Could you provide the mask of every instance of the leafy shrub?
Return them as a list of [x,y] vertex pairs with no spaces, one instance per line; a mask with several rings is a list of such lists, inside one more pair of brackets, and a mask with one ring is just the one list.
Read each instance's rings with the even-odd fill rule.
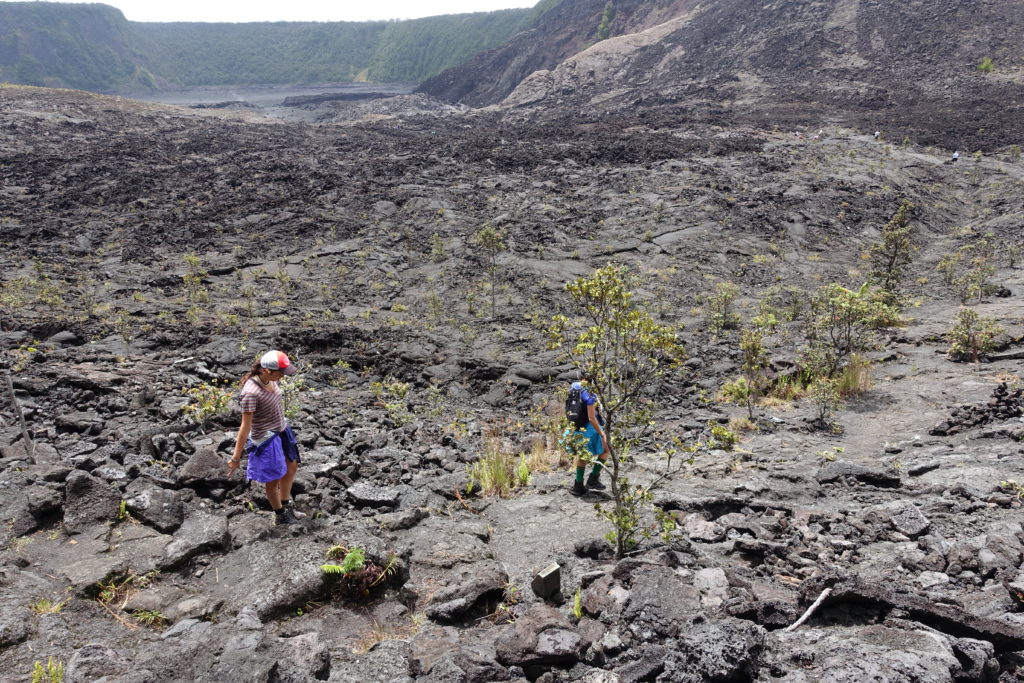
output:
[[193,387],[183,389],[182,393],[189,397],[190,402],[182,408],[184,415],[190,420],[204,429],[208,426],[209,421],[213,418],[227,413],[232,397],[231,390],[204,383]]
[[985,56],[982,60],[977,66],[977,69],[985,73],[992,73],[995,69],[995,65],[994,60],[990,57]]
[[733,450],[739,441],[738,435],[727,427],[723,425],[715,424],[710,425],[711,440],[709,446],[713,448],[719,448],[723,450],[729,451]]
[[852,353],[867,351],[875,346],[874,330],[898,324],[900,320],[897,310],[871,291],[866,283],[857,290],[852,290],[833,283],[820,289],[812,299],[811,308],[811,320],[806,330],[807,346],[804,350],[803,359],[804,366],[812,376],[834,377]]
[[306,384],[305,378],[296,375],[282,378],[279,384],[282,394],[282,405],[285,416],[290,419],[295,419],[299,414],[301,406],[299,398],[301,393],[309,389]]
[[719,391],[716,399],[722,402],[732,403],[740,405],[746,405],[748,400],[752,393],[750,385],[745,377],[739,377],[734,380],[724,384]]
[[968,360],[975,362],[993,349],[995,337],[1003,331],[994,318],[986,316],[980,316],[973,308],[961,307],[955,317],[953,326],[947,334],[950,342],[949,353],[954,360]]
[[371,389],[378,400],[394,423],[400,427],[410,423],[415,417],[408,407],[407,401],[411,385],[390,377],[383,381],[371,383]]

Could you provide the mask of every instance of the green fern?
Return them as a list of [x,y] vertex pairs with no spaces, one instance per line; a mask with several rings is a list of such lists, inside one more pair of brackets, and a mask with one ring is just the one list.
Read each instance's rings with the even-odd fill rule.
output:
[[64,669],[61,661],[54,662],[53,658],[49,658],[45,666],[39,661],[35,660],[31,680],[32,683],[61,683],[63,680]]

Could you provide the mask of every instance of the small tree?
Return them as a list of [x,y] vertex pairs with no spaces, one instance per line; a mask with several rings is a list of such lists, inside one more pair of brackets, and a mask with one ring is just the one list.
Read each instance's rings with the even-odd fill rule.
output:
[[993,350],[995,337],[1000,334],[1003,330],[992,317],[979,315],[973,308],[961,307],[955,317],[953,326],[948,333],[950,344],[949,352],[952,357],[959,360],[968,359],[973,362],[978,362],[983,355]]
[[768,366],[768,358],[763,342],[763,337],[761,331],[757,329],[746,329],[741,332],[740,346],[742,357],[742,364],[741,368],[748,388],[745,398],[749,418],[753,420],[753,408],[763,392],[766,379],[766,370]]
[[994,60],[990,57],[987,56],[982,59],[982,61],[978,64],[977,69],[985,73],[992,73],[995,69],[995,65]]
[[[650,420],[640,401],[644,393],[651,391],[668,371],[679,367],[683,359],[683,350],[674,331],[669,327],[655,323],[650,314],[636,303],[631,290],[634,280],[626,267],[610,264],[595,271],[590,277],[577,279],[566,286],[576,318],[572,320],[565,316],[555,316],[549,329],[553,348],[562,349],[571,361],[590,381],[590,385],[602,401],[608,444],[609,473],[614,504],[610,512],[604,515],[612,524],[610,539],[614,542],[616,555],[619,559],[635,544],[638,522],[637,507],[650,497],[643,488],[631,488],[622,470],[633,442],[624,436],[625,428],[638,423],[649,424]],[[623,426],[623,432],[616,431],[617,426]]]
[[888,223],[882,228],[882,240],[870,247],[870,256],[872,268],[870,275],[871,281],[878,284],[887,302],[892,305],[898,305],[900,300],[900,290],[901,284],[912,261],[912,249],[910,219],[913,213],[914,205],[905,199]]
[[837,378],[817,377],[808,388],[808,393],[815,405],[817,422],[823,427],[835,431],[842,431],[832,420],[834,413],[844,405],[839,390]]
[[482,248],[485,252],[488,263],[488,279],[490,284],[492,309],[491,314],[492,320],[496,315],[496,302],[497,288],[496,277],[498,270],[497,258],[499,253],[507,248],[504,239],[504,233],[486,224],[482,229],[475,233],[471,239],[472,243]]
[[962,246],[954,252],[943,256],[936,268],[941,273],[944,280],[951,288],[962,304],[972,300],[979,300],[992,290],[992,286],[989,280],[995,273],[993,262],[995,252],[994,243],[988,234],[973,243]]
[[731,282],[720,282],[716,285],[715,293],[707,299],[706,309],[707,327],[713,334],[723,330],[734,329],[739,326],[740,317],[734,310],[734,302],[739,293],[739,288]]

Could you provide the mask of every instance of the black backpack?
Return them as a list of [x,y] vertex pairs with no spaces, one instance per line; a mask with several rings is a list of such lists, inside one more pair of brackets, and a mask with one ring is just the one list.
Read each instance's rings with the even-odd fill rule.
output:
[[571,388],[565,402],[565,418],[578,429],[585,429],[589,422],[586,405],[582,399],[582,390]]

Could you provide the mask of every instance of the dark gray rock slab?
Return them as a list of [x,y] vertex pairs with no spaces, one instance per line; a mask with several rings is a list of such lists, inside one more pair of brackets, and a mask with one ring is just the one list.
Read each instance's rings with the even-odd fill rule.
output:
[[768,637],[758,681],[782,681],[793,682],[828,681],[832,683],[862,683],[866,681],[953,681],[962,668],[951,645],[946,639],[924,630],[906,630],[877,625],[822,629],[804,628],[788,633],[782,630],[772,632]]
[[513,665],[525,667],[540,665],[568,664],[577,661],[583,648],[583,642],[579,634],[564,615],[551,606],[539,604],[532,607],[517,619],[515,623],[507,626],[495,642],[497,661],[505,665]]
[[112,648],[101,643],[89,643],[77,649],[67,664],[65,671],[65,682],[70,683],[83,683],[96,681],[108,676],[119,676],[127,672],[131,666],[131,662]]
[[347,495],[350,501],[358,507],[383,507],[392,508],[397,507],[401,494],[399,488],[388,486],[380,486],[365,482],[358,482],[347,489]]
[[848,484],[860,483],[887,488],[895,488],[901,486],[901,478],[898,471],[880,467],[871,467],[839,460],[826,463],[818,470],[816,478],[819,483],[844,483]]
[[230,535],[226,516],[202,512],[198,512],[189,516],[175,534],[173,539],[166,547],[164,552],[165,560],[165,566],[172,567],[180,564],[203,552],[230,548]]
[[129,513],[144,523],[164,533],[172,533],[181,526],[184,519],[184,511],[180,492],[162,487],[147,478],[139,478],[131,483],[125,493],[126,507]]
[[931,523],[918,509],[914,504],[908,501],[894,501],[869,508],[864,517],[867,521],[879,524],[887,525],[910,538],[915,538],[929,529]]
[[238,483],[244,475],[236,473],[233,479],[228,477],[226,458],[217,451],[216,444],[209,443],[198,447],[181,468],[177,472],[177,485],[191,487],[199,485],[206,487],[222,486],[232,483]]
[[67,533],[72,534],[80,533],[96,524],[113,523],[117,518],[121,497],[110,485],[84,472],[76,470],[69,474],[66,481],[64,515],[64,528]]
[[223,613],[236,614],[247,608],[260,619],[264,621],[286,614],[312,600],[321,600],[325,589],[326,581],[321,565],[325,563],[324,555],[325,545],[303,538],[289,539],[288,543],[282,543],[280,538],[268,538],[243,547],[225,556],[216,563],[217,572],[206,572],[202,587],[197,592],[223,604]]
[[429,509],[422,507],[417,507],[389,513],[383,513],[376,516],[376,520],[382,528],[390,531],[407,530],[412,528],[431,515]]
[[502,594],[509,580],[508,574],[500,564],[492,561],[487,561],[474,564],[462,573],[460,577],[444,589],[435,594],[433,602],[426,610],[427,617],[436,621],[445,622],[457,621],[468,615],[482,599],[489,596],[496,597]]
[[0,605],[0,650],[16,645],[28,639],[33,631],[33,614],[25,605],[13,604],[6,602]]
[[676,637],[687,631],[695,620],[703,616],[701,596],[700,591],[687,583],[671,567],[653,566],[635,570],[628,600],[623,608],[622,617],[629,625],[629,629],[642,641],[649,641],[657,637]]
[[696,624],[673,644],[666,656],[663,674],[664,679],[686,683],[702,683],[706,681],[729,681],[750,680],[758,667],[761,652],[766,642],[767,632],[764,628],[743,620],[726,618],[718,620]]
[[410,683],[413,679],[410,672],[409,657],[410,646],[407,642],[398,640],[387,640],[379,643],[364,654],[341,660],[337,658],[332,664],[328,683],[366,683],[370,681],[387,681],[391,683]]

